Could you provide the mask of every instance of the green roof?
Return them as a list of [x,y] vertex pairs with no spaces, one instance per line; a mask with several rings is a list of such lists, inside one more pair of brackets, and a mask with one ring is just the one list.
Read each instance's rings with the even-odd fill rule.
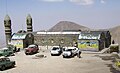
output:
[[80,34],[78,39],[97,39],[95,40],[100,39],[100,35],[102,34],[99,33],[82,33]]
[[12,39],[25,39],[27,34],[23,33],[22,34],[20,33],[15,33],[14,35],[13,33]]

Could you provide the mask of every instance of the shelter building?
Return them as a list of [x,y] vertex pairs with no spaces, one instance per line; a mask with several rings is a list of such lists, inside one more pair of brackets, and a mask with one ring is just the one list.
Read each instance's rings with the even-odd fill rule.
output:
[[105,36],[104,32],[101,32],[92,31],[88,32],[81,32],[81,33],[78,38],[78,48],[80,48],[82,50],[86,50],[95,51],[99,51],[105,48]]
[[[12,35],[11,42],[12,45],[16,46],[17,48],[23,49],[24,48],[28,47],[28,45],[30,45],[30,44],[34,44],[34,35],[32,33],[26,33],[24,32],[24,33],[20,31],[18,33],[15,33]],[[20,33],[19,33],[20,32]]]

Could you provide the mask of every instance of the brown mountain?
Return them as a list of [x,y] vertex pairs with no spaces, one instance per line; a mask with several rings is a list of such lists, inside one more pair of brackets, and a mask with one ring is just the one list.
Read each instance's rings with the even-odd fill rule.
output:
[[58,31],[71,30],[83,30],[81,31],[86,30],[90,30],[90,29],[84,26],[77,24],[73,22],[67,21],[61,21],[58,23],[50,29],[48,30],[54,32],[54,31],[58,32]]
[[118,43],[120,46],[120,26],[117,26],[113,28],[110,28],[110,31],[112,36],[112,40],[115,40],[115,43]]

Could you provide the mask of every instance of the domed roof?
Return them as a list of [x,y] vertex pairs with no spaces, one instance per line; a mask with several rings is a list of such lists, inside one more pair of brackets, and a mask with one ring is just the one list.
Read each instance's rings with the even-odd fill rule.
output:
[[7,15],[9,14],[7,14],[4,19],[5,20],[11,20],[9,16]]
[[29,13],[27,16],[27,19],[32,19],[31,15]]
[[26,31],[24,30],[20,30],[16,33],[26,33]]

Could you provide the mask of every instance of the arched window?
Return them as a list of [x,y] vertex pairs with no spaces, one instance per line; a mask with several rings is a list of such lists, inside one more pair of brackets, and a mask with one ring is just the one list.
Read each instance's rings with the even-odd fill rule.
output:
[[4,21],[4,24],[6,24],[6,21]]
[[61,39],[60,42],[62,44],[64,44],[64,39]]
[[44,45],[45,41],[43,38],[41,41]]
[[54,41],[55,40],[51,39],[51,43],[54,43]]
[[11,20],[9,20],[8,23],[11,24]]
[[27,18],[27,24],[29,24],[29,20]]

